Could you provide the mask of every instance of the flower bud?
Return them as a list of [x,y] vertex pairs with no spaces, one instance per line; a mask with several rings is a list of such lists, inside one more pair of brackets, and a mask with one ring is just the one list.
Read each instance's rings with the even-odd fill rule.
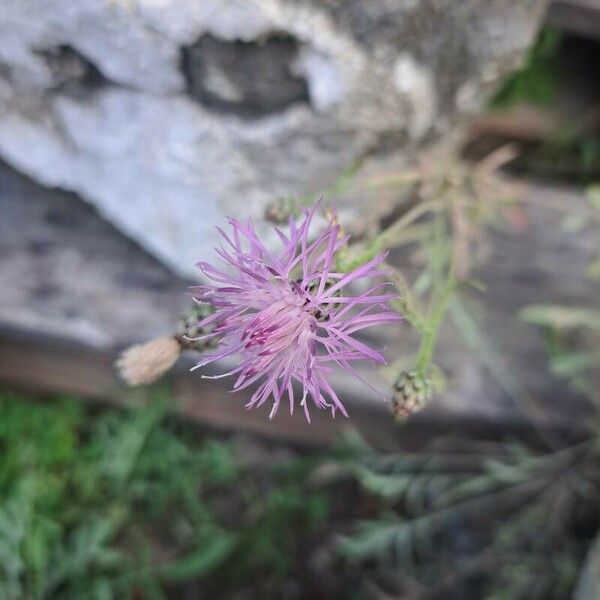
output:
[[287,197],[283,197],[275,200],[267,206],[264,217],[267,221],[277,225],[280,224],[286,224],[289,220],[290,217],[296,217],[300,211],[298,201],[293,198]]
[[155,381],[165,373],[175,364],[183,349],[202,350],[215,346],[217,342],[216,338],[200,339],[211,332],[199,326],[201,321],[215,311],[209,304],[196,304],[180,319],[177,335],[160,337],[143,344],[136,344],[123,351],[115,363],[116,368],[120,376],[130,386],[149,384]]
[[443,383],[443,376],[441,372],[437,367],[431,365],[426,373],[421,370],[402,371],[399,376],[393,387],[392,409],[396,418],[403,419],[422,409],[433,394],[441,390]]
[[129,385],[133,386],[152,383],[170,369],[176,363],[181,351],[181,347],[178,341],[172,336],[164,336],[143,344],[139,344],[129,347],[120,355],[115,364],[121,378]]
[[212,332],[212,328],[202,327],[200,324],[204,319],[214,313],[214,309],[209,303],[195,303],[182,317],[179,322],[178,331],[176,338],[180,345],[185,349],[200,351],[217,346],[218,340],[215,336],[207,339],[202,339]]

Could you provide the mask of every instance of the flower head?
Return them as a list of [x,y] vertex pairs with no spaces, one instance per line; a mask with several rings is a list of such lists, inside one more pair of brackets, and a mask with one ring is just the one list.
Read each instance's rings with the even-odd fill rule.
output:
[[229,268],[226,273],[205,262],[198,263],[199,270],[214,283],[196,287],[195,301],[212,304],[215,312],[201,321],[198,326],[213,328],[209,336],[220,337],[219,350],[204,357],[194,368],[231,356],[240,357],[234,369],[218,377],[237,374],[233,389],[240,390],[261,381],[246,407],[257,407],[272,399],[271,419],[275,414],[287,394],[291,413],[301,389],[300,404],[310,422],[308,399],[319,408],[330,408],[334,417],[337,409],[347,416],[346,410],[327,379],[334,364],[350,372],[366,384],[350,363],[365,358],[384,364],[384,356],[352,336],[358,331],[373,325],[399,320],[399,315],[391,311],[386,303],[395,296],[381,291],[386,282],[377,283],[358,296],[347,295],[346,288],[352,281],[382,276],[378,267],[386,257],[380,256],[347,273],[337,271],[334,256],[347,242],[334,217],[315,239],[309,239],[309,229],[318,206],[304,213],[304,220],[299,225],[290,218],[288,235],[276,229],[283,247],[277,252],[272,252],[259,240],[250,222],[243,223],[230,218],[231,235],[219,229],[224,243],[216,252]]
[[171,336],[162,336],[144,344],[137,344],[128,348],[120,355],[115,364],[120,376],[128,385],[133,386],[152,383],[169,370],[176,362],[181,352],[181,346],[177,339]]

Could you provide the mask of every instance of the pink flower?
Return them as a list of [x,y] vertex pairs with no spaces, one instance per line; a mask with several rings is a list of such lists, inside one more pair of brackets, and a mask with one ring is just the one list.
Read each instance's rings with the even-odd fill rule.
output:
[[370,326],[398,320],[400,316],[389,309],[386,302],[396,296],[380,291],[387,283],[378,283],[358,296],[347,295],[346,286],[356,280],[382,276],[378,267],[386,257],[382,255],[347,273],[336,271],[334,258],[337,251],[345,245],[348,238],[340,238],[340,229],[333,218],[315,240],[309,241],[309,229],[316,210],[317,206],[305,212],[303,221],[299,226],[290,218],[289,236],[275,229],[284,247],[278,252],[269,251],[258,238],[250,222],[244,223],[230,218],[231,236],[219,229],[225,243],[215,251],[231,269],[226,273],[204,262],[197,263],[200,271],[214,283],[195,287],[195,301],[212,305],[216,312],[201,321],[198,326],[212,328],[212,333],[204,337],[221,337],[218,351],[203,357],[194,369],[232,355],[240,358],[237,367],[217,377],[238,374],[233,391],[241,390],[262,380],[247,404],[247,408],[258,407],[272,397],[271,419],[287,393],[291,414],[295,404],[294,381],[301,390],[301,405],[309,422],[308,397],[319,408],[330,408],[334,417],[337,410],[348,416],[344,406],[327,380],[334,364],[346,369],[367,385],[351,365],[353,361],[368,359],[385,364],[383,356],[352,336],[357,332]]

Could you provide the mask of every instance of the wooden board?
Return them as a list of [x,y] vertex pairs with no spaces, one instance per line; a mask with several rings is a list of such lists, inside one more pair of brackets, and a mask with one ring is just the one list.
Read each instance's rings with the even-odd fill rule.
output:
[[[389,406],[363,392],[363,387],[338,376],[335,383],[351,413],[351,422],[339,417],[333,422],[328,413],[313,411],[313,424],[307,425],[300,411],[291,418],[283,409],[272,422],[267,419],[267,411],[246,412],[241,395],[227,393],[228,381],[208,381],[186,371],[192,362],[183,362],[171,378],[180,411],[191,419],[219,427],[244,429],[303,443],[330,443],[349,423],[360,428],[368,439],[381,446],[416,443],[438,430],[503,431],[529,427],[528,420],[533,414],[551,428],[576,428],[585,416],[584,408],[563,384],[552,379],[547,372],[543,340],[536,330],[516,320],[514,312],[527,303],[543,301],[577,303],[600,297],[599,287],[582,277],[591,251],[599,244],[592,231],[574,236],[561,230],[562,205],[589,211],[589,205],[582,195],[568,190],[554,190],[534,186],[524,214],[528,228],[520,233],[504,228],[490,235],[488,266],[478,275],[487,287],[487,294],[473,297],[468,311],[478,316],[489,341],[499,350],[507,372],[520,381],[526,393],[527,406],[516,401],[489,371],[480,348],[469,349],[451,326],[444,330],[437,359],[449,376],[449,389],[406,427],[398,427],[391,418]],[[181,309],[190,301],[186,296],[187,285],[101,218],[73,194],[43,188],[0,164],[0,382],[41,392],[67,392],[87,397],[123,402],[130,396],[116,379],[112,363],[123,346],[170,332]],[[389,353],[417,350],[407,326],[388,333],[387,339],[371,340],[376,345],[387,344]],[[393,259],[405,267],[410,264],[409,256],[397,252]],[[390,383],[379,380],[384,390]]]

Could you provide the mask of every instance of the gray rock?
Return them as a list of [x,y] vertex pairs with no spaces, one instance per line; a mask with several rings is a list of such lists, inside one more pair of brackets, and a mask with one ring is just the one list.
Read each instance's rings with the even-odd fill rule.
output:
[[216,239],[214,228],[227,214],[242,217],[261,214],[266,204],[281,196],[319,193],[356,160],[392,146],[407,152],[446,133],[457,117],[477,108],[490,87],[519,60],[534,34],[545,0],[372,0],[285,1],[281,0],[82,0],[4,0],[0,5],[0,157],[43,184],[75,191],[121,229],[179,272],[187,275]]

